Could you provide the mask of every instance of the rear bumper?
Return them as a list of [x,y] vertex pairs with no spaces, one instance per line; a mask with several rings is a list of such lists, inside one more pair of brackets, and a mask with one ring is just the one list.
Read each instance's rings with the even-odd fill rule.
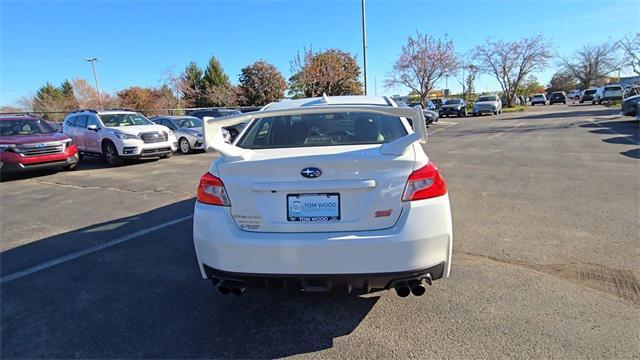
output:
[[248,287],[253,288],[267,287],[288,290],[312,292],[342,291],[364,293],[368,293],[373,290],[388,289],[392,288],[395,283],[421,279],[437,280],[443,278],[446,263],[443,262],[430,267],[399,272],[360,274],[259,274],[229,272],[215,269],[203,264],[203,268],[207,278],[214,280],[229,280],[242,283]]
[[454,108],[445,108],[439,110],[439,116],[448,115],[457,115],[464,111],[462,110],[464,109],[459,110]]
[[[261,233],[241,230],[231,218],[230,208],[196,203],[194,212],[193,239],[202,277],[259,278],[287,278],[300,279],[313,278],[338,279],[337,283],[345,283],[344,278],[369,279],[372,288],[381,286],[386,287],[389,279],[400,277],[405,273],[425,270],[443,264],[442,272],[432,274],[433,278],[448,277],[451,262],[452,240],[451,216],[448,195],[409,203],[396,223],[392,228],[374,231],[287,233]],[[363,280],[350,281],[362,285]]]
[[494,114],[493,113],[497,112],[497,109],[489,108],[475,108],[477,109],[473,109],[473,113],[479,114],[488,113]]

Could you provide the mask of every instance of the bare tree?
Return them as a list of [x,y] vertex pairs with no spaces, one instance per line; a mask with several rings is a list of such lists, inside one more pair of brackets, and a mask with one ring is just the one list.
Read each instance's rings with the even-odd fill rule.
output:
[[393,65],[393,69],[385,81],[385,86],[388,88],[399,86],[406,86],[419,95],[421,105],[425,107],[428,95],[434,88],[437,81],[447,74],[453,74],[457,72],[459,65],[458,57],[455,52],[452,40],[442,40],[416,32],[416,37],[409,36],[398,58]]
[[34,99],[35,95],[26,95],[21,97],[16,101],[16,103],[17,107],[21,109],[23,110],[21,111],[32,111],[34,108]]
[[475,92],[475,81],[479,72],[478,66],[474,64],[467,64],[463,66],[463,78],[459,82],[463,89],[463,97],[467,102]]
[[523,39],[511,42],[488,39],[485,44],[476,46],[473,57],[477,62],[483,72],[493,75],[498,81],[507,100],[507,106],[512,106],[517,90],[526,77],[534,72],[542,69],[552,57],[550,49],[552,45],[544,39],[542,35]]
[[572,58],[560,57],[560,64],[563,71],[571,75],[576,81],[580,89],[587,89],[593,85],[604,83],[604,78],[614,71],[620,68],[620,64],[617,59],[616,54],[618,45],[612,42],[607,42],[597,45],[584,45],[581,49],[577,50]]
[[169,67],[162,71],[162,76],[161,81],[163,85],[167,85],[172,92],[176,100],[176,104],[171,106],[177,107],[181,107],[180,91],[181,87],[182,78],[180,74],[175,74],[173,67]]
[[638,75],[640,75],[640,31],[634,35],[630,34],[626,35],[625,37],[618,42],[619,47],[624,53],[624,66],[629,67]]

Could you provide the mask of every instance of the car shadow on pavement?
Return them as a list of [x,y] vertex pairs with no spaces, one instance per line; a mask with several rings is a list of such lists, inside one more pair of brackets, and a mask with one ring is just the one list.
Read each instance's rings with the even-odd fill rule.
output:
[[[65,170],[62,169],[58,170],[50,170],[45,169],[41,170],[37,170],[14,173],[2,174],[0,177],[0,181],[4,182],[9,181],[23,180],[51,175]],[[73,171],[81,171],[103,169],[112,168],[105,160],[100,157],[94,156],[84,156],[80,162]],[[149,159],[147,160],[131,160],[125,161],[122,167],[147,162],[152,162],[160,159]]]
[[564,124],[557,124],[553,125],[543,124],[537,124],[514,127],[504,126],[496,126],[465,130],[461,130],[454,132],[445,132],[438,136],[442,137],[453,137],[451,138],[482,134],[497,134],[502,133],[523,134],[544,131],[554,131],[566,129],[574,127],[576,123],[566,123]]
[[[95,170],[98,169],[113,168],[102,157],[94,156],[84,156],[81,161],[76,168],[75,171]],[[142,163],[153,162],[160,160],[161,159],[155,159],[135,160],[127,160],[119,167],[125,167]]]
[[209,281],[202,279],[197,266],[192,240],[192,220],[189,218],[145,234],[148,229],[192,214],[193,199],[178,202],[137,215],[93,225],[53,236],[0,253],[1,274],[3,278],[54,259],[137,233],[141,236],[9,281],[3,281],[1,286],[0,357],[5,358],[272,358],[312,352],[332,347],[335,339],[353,332],[375,305],[380,297],[330,294],[302,294],[262,289],[249,289],[240,297],[220,295]]
[[602,108],[602,109],[566,111],[554,112],[525,112],[520,114],[520,116],[502,118],[499,120],[506,120],[510,121],[515,120],[549,120],[561,118],[586,117],[607,116],[616,115],[620,113],[620,109],[614,109]]
[[[608,137],[601,140],[604,142],[612,144],[633,145],[640,145],[640,129],[639,122],[628,118],[629,120],[603,121],[595,123],[586,123],[579,126],[590,130],[588,132],[595,134],[607,135]],[[638,159],[640,158],[640,148],[636,148],[626,151],[620,152],[621,155]]]

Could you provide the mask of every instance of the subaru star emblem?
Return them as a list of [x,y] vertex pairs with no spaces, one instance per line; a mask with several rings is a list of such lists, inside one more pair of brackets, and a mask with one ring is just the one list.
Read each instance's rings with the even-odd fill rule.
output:
[[308,167],[303,169],[302,168],[301,175],[304,177],[311,178],[315,178],[319,177],[322,173],[322,171],[318,168],[312,167]]

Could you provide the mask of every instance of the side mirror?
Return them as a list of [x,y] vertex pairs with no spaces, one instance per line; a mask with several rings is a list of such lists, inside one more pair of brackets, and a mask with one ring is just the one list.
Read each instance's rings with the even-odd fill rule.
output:
[[97,125],[93,124],[91,125],[90,125],[86,128],[89,130],[96,131],[96,133],[99,129]]

